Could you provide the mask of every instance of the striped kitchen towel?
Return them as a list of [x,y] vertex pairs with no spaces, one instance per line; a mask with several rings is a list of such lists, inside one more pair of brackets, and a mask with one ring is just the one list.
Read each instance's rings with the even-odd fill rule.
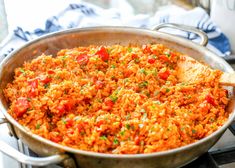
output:
[[[7,54],[23,44],[28,41],[49,33],[63,30],[78,27],[109,26],[125,26],[138,27],[150,29],[156,25],[162,23],[175,23],[182,24],[195,27],[204,31],[208,35],[209,39],[208,48],[213,51],[218,55],[223,57],[230,54],[231,52],[229,41],[228,39],[221,31],[211,20],[209,16],[206,11],[199,7],[192,9],[194,10],[186,11],[180,7],[172,6],[158,11],[152,16],[145,14],[139,14],[135,15],[132,6],[125,1],[123,4],[121,9],[109,8],[111,9],[104,9],[89,3],[82,2],[76,3],[71,3],[67,5],[67,7],[62,10],[56,15],[48,17],[45,21],[44,24],[39,27],[35,27],[32,24],[31,27],[22,25],[18,25],[14,30],[2,44],[0,53],[0,55],[6,56]],[[201,40],[193,33],[185,32],[177,30],[170,30],[166,29],[167,32],[181,36],[189,39],[195,41]]]

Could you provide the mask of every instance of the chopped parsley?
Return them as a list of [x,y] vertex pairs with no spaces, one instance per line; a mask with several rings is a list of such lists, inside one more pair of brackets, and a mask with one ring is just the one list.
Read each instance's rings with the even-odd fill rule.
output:
[[39,129],[41,125],[40,124],[36,124],[36,129]]
[[25,76],[26,74],[25,70],[22,68],[20,68],[20,72]]
[[116,137],[113,141],[113,144],[117,145],[118,144],[119,144],[118,138],[117,140]]
[[121,131],[120,134],[121,135],[123,136],[125,133],[125,131]]
[[115,65],[111,65],[111,68],[116,68],[116,66]]
[[127,48],[127,50],[130,54],[132,52],[132,48],[128,47],[130,48]]
[[147,73],[144,68],[142,68],[138,71],[140,71],[140,73],[142,73],[146,75],[147,75]]
[[99,138],[102,140],[107,140],[107,137],[104,135]]
[[148,81],[144,81],[138,84],[140,85],[137,85],[141,88],[147,87],[148,85]]
[[131,124],[126,124],[126,128],[129,130],[131,126],[129,125]]

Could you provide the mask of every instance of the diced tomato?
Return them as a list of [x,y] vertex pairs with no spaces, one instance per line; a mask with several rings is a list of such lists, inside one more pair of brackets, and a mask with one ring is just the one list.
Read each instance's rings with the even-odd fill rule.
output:
[[52,78],[51,78],[47,76],[44,76],[40,78],[40,81],[45,84],[49,83],[50,81],[51,83]]
[[67,130],[67,134],[73,134],[74,133],[74,129],[71,128]]
[[66,118],[65,122],[66,121],[65,125],[67,129],[68,128],[69,128],[73,126],[74,122],[75,121],[70,118]]
[[171,52],[170,56],[171,54],[171,58],[173,58],[177,56],[174,52]]
[[135,144],[138,145],[140,144],[140,140],[139,136],[136,136],[134,140]]
[[61,141],[62,139],[62,138],[59,134],[58,132],[50,132],[49,135],[49,139],[52,141],[57,143]]
[[105,47],[101,47],[96,53],[98,56],[99,54],[99,56],[103,61],[107,62],[109,59],[109,53],[107,51]]
[[65,106],[61,104],[57,106],[57,109],[62,116],[65,112]]
[[59,104],[57,107],[57,109],[62,116],[66,111],[70,111],[74,106],[75,102],[71,99],[67,99],[67,102],[63,104]]
[[82,54],[78,56],[77,57],[76,59],[77,61],[80,65],[86,65],[88,63],[89,59],[87,54]]
[[79,132],[82,132],[80,131],[84,130],[85,126],[89,123],[87,122],[80,122],[82,123],[78,123],[76,127],[77,127]]
[[18,98],[16,102],[15,101],[14,111],[17,117],[22,117],[25,113],[29,107],[29,103],[27,99],[28,98],[23,97],[19,97],[21,98]]
[[137,54],[134,54],[133,52],[132,57],[133,61],[134,59],[138,58]]
[[143,45],[142,47],[143,51],[145,54],[150,53],[152,53],[151,48],[151,46],[149,45]]
[[35,97],[37,94],[38,83],[38,79],[36,79],[28,81],[29,86],[31,87],[28,94],[29,97]]
[[54,74],[56,73],[52,70],[48,70],[47,73],[50,74]]
[[216,105],[214,98],[210,95],[208,93],[208,96],[207,94],[205,98],[207,102],[214,106]]
[[169,58],[165,55],[159,55],[159,59],[165,62],[168,62],[169,60]]
[[98,128],[99,127],[104,124],[104,120],[100,120],[95,124]]
[[107,100],[106,98],[104,102],[105,104],[108,108],[108,110],[111,110],[114,104],[114,103],[111,99],[107,98]]
[[71,99],[68,99],[66,103],[64,105],[66,111],[70,111],[74,106],[75,102]]
[[151,57],[148,58],[148,63],[153,64],[155,63],[156,59],[155,59]]
[[36,79],[28,81],[28,83],[31,87],[35,89],[36,88],[38,87],[38,79]]
[[130,76],[133,72],[131,70],[127,69],[123,72],[124,77],[126,78],[130,77]]
[[167,80],[168,76],[169,78],[170,72],[171,71],[167,70],[164,72],[159,72],[158,75],[159,78],[165,80]]
[[97,80],[95,84],[95,88],[97,89],[101,89],[104,85],[103,81]]

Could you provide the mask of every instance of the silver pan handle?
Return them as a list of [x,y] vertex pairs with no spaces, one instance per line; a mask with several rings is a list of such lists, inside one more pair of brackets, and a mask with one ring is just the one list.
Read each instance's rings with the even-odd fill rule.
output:
[[[62,162],[65,160],[70,158],[69,155],[65,154],[58,154],[46,157],[33,157],[25,155],[21,153],[14,148],[9,145],[3,141],[1,139],[0,141],[0,151],[12,158],[22,163],[27,164],[33,165],[36,166],[46,166],[52,164],[57,164]],[[0,118],[0,124],[7,123],[8,123],[6,119],[2,118]]]
[[208,37],[206,33],[202,31],[191,26],[182,25],[173,23],[162,23],[164,24],[160,24],[154,27],[153,30],[157,30],[157,31],[163,28],[171,28],[180,30],[188,32],[191,32],[197,34],[201,39],[200,43],[199,44],[203,46],[206,46],[208,42]]

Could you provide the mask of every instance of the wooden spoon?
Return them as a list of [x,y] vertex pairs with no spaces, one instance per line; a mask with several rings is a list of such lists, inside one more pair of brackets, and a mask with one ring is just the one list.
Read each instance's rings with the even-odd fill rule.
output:
[[[203,64],[197,61],[191,57],[187,56],[183,55],[185,56],[181,56],[181,57],[177,64],[178,68],[178,73],[177,75],[180,82],[196,83],[201,81],[205,81],[206,79],[207,78],[215,74],[216,70],[211,69],[210,67]],[[235,86],[235,73],[227,73],[223,72],[219,80],[219,82],[221,85],[230,86]]]

